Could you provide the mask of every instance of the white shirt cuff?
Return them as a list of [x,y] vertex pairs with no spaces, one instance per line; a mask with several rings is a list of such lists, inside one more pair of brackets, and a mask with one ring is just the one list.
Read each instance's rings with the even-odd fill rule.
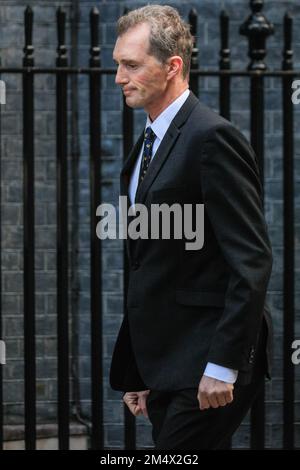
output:
[[238,375],[238,370],[236,370],[225,367],[212,363],[208,362],[203,375],[223,381],[227,383],[232,383],[232,384],[236,382]]

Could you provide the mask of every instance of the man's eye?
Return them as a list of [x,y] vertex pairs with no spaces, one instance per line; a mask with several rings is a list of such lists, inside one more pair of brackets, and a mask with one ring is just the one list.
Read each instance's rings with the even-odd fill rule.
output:
[[135,64],[128,64],[128,67],[132,69],[138,68],[137,67],[137,65]]

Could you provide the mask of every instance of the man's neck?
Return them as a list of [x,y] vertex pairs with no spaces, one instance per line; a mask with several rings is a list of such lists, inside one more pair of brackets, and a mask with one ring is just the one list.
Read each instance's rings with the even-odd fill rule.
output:
[[185,84],[180,90],[176,90],[176,92],[172,93],[168,96],[166,98],[163,102],[158,103],[156,107],[152,107],[145,110],[148,114],[149,117],[152,123],[172,102],[173,102],[180,96],[188,89],[188,84]]

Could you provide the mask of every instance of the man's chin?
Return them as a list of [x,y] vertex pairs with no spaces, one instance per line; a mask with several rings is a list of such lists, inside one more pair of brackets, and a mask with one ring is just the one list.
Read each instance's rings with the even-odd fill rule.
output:
[[132,97],[128,96],[126,96],[125,99],[127,106],[131,107],[132,108],[141,108],[143,107],[142,103],[141,103],[137,100]]

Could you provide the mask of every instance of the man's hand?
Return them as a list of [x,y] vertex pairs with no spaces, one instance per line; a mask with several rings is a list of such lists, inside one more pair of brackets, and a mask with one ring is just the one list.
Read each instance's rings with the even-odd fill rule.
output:
[[208,409],[209,407],[216,408],[227,405],[233,401],[233,384],[227,383],[207,376],[203,375],[199,384],[197,397],[200,405],[200,410]]
[[145,391],[133,392],[126,392],[123,397],[123,400],[126,404],[133,415],[136,416],[142,413],[144,416],[148,418],[148,415],[146,405],[146,398],[149,393],[150,393],[150,389]]

